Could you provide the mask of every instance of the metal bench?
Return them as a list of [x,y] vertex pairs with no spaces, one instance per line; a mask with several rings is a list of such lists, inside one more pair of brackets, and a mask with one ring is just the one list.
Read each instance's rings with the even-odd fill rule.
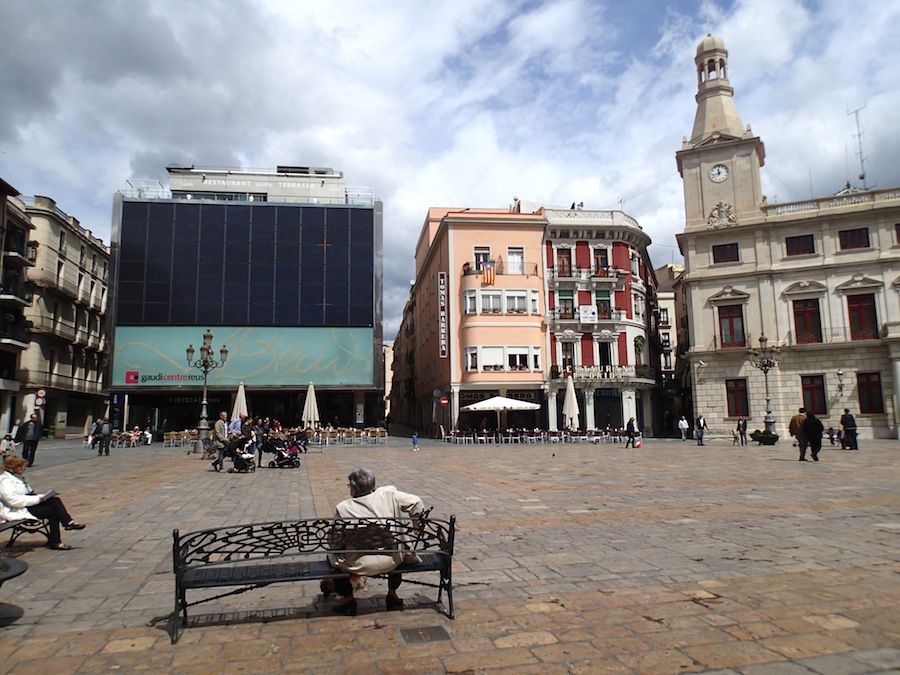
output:
[[41,534],[49,541],[50,537],[49,522],[43,519],[29,519],[25,520],[17,520],[0,523],[0,532],[7,530],[12,530],[11,535],[6,547],[12,547],[17,539],[24,534]]
[[[176,529],[173,533],[173,570],[176,578],[171,640],[177,642],[180,627],[188,626],[188,608],[209,601],[278,583],[350,577],[350,575],[334,568],[327,558],[344,554],[384,554],[416,552],[421,562],[403,564],[393,571],[404,574],[404,582],[438,589],[437,605],[441,604],[442,594],[446,590],[448,606],[445,615],[454,619],[452,588],[452,561],[455,533],[455,515],[446,520],[432,519],[426,514],[417,518],[378,518],[306,519],[289,522],[268,522],[224,527],[182,534]],[[231,587],[236,589],[214,596],[187,603],[187,590]],[[439,575],[438,583],[407,579],[407,575],[436,571]]]

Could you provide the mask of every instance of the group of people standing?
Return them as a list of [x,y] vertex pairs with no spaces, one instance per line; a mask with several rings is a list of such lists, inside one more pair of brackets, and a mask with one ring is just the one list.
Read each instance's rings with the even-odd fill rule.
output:
[[224,459],[228,453],[244,448],[249,454],[258,453],[258,465],[262,466],[262,457],[266,439],[270,436],[280,436],[283,432],[283,424],[277,419],[263,418],[259,417],[255,418],[243,413],[229,422],[227,411],[221,411],[211,434],[211,447],[217,451],[218,457],[212,462],[213,470],[222,471]]

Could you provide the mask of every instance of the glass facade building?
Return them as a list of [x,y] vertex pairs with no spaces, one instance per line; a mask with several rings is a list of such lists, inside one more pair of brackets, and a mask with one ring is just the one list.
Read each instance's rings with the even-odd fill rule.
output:
[[124,424],[176,430],[197,425],[203,374],[187,365],[184,352],[189,343],[198,346],[206,329],[213,331],[215,349],[226,343],[230,352],[225,366],[209,373],[210,418],[227,407],[239,383],[244,382],[251,414],[278,418],[287,424],[298,423],[309,382],[316,385],[322,422],[351,426],[374,425],[383,419],[381,220],[381,203],[373,199],[367,203],[318,203],[314,196],[290,200],[268,193],[264,187],[279,174],[242,175],[250,195],[264,194],[267,198],[235,199],[231,180],[221,180],[223,192],[215,200],[207,194],[180,190],[154,196],[118,194],[114,210],[112,260],[114,280],[111,314],[113,350],[110,389],[129,396]]

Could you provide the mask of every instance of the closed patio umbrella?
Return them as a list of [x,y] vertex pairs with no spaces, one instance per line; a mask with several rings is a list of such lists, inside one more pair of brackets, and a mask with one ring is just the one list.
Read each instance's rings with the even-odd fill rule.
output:
[[574,383],[574,379],[570,375],[567,379],[563,408],[564,426],[571,429],[579,429],[580,416]]
[[301,418],[304,427],[309,427],[318,428],[320,419],[314,386],[311,382],[308,387],[306,398]]
[[240,382],[231,415],[231,420],[238,418],[240,414],[247,415],[248,411],[244,383]]

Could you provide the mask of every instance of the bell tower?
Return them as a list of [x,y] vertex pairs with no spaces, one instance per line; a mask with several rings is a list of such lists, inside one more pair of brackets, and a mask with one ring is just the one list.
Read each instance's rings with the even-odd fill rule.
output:
[[721,38],[708,35],[698,45],[695,59],[698,87],[696,96],[697,108],[690,140],[685,138],[681,149],[675,154],[678,168],[683,180],[685,203],[685,232],[738,225],[743,221],[761,216],[762,195],[760,181],[760,167],[764,165],[765,153],[763,142],[751,132],[749,125],[745,128],[734,104],[733,91],[728,78],[728,53]]

